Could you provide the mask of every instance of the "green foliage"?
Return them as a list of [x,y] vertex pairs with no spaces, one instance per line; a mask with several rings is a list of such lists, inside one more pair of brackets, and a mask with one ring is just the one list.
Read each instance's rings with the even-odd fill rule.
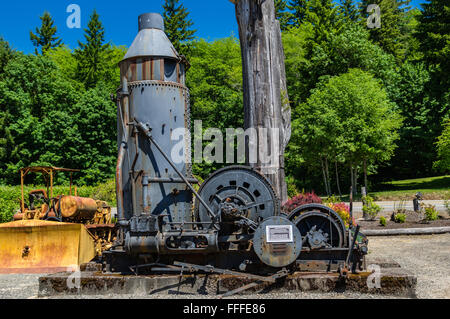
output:
[[80,184],[93,183],[111,178],[114,173],[114,167],[116,159],[116,108],[109,98],[111,91],[107,85],[102,85],[84,92],[82,84],[67,78],[50,57],[18,54],[5,68],[5,78],[0,83],[0,105],[9,115],[7,120],[10,133],[14,140],[2,139],[2,149],[8,150],[8,159],[1,162],[0,179],[7,183],[17,183],[17,171],[22,167],[34,165],[52,165],[71,168],[85,169],[85,175],[80,178]]
[[343,202],[341,198],[337,196],[333,195],[328,197],[323,201],[323,203],[328,204],[334,204]]
[[293,121],[293,133],[291,144],[301,150],[301,156],[309,163],[320,163],[327,158],[331,160],[338,158],[349,165],[354,165],[366,160],[370,162],[382,162],[388,160],[392,155],[398,135],[397,131],[401,124],[401,120],[387,96],[386,92],[370,74],[357,69],[353,69],[348,73],[334,77],[322,82],[313,92],[307,102],[300,105],[299,117]]
[[362,22],[365,27],[368,16],[373,13],[367,13],[368,4],[376,4],[380,7],[381,13],[381,28],[374,28],[370,29],[371,40],[378,44],[387,52],[395,56],[398,61],[404,60],[405,56],[411,32],[408,28],[408,24],[407,13],[410,8],[409,6],[410,0],[362,0],[360,4],[361,13],[363,18]]
[[289,10],[288,12],[288,7],[287,0],[274,0],[276,18],[278,19],[280,23],[280,27],[282,31],[286,30],[289,26],[289,23],[292,18],[292,14]]
[[394,203],[394,221],[395,219],[395,214],[406,214],[406,202],[405,200],[401,200],[401,201]]
[[313,25],[305,23],[298,28],[293,28],[283,34],[283,40],[286,56],[286,71],[289,95],[292,102],[295,106],[304,101],[321,80],[348,72],[352,68],[358,68],[371,73],[377,78],[381,80],[389,95],[394,91],[398,77],[396,70],[395,59],[369,40],[369,32],[357,24],[351,23],[345,24],[340,31],[332,29],[329,41],[316,43]]
[[182,3],[179,3],[179,0],[165,0],[163,7],[163,16],[165,23],[165,31],[168,37],[171,41],[177,51],[181,54],[188,56],[190,56],[190,43],[195,37],[196,30],[191,29],[194,24],[192,20],[188,19],[189,13]]
[[[399,132],[400,138],[396,152],[391,162],[390,169],[383,172],[385,174],[395,174],[396,176],[405,178],[417,176],[415,172],[419,171],[423,174],[432,174],[432,164],[436,157],[434,143],[440,129],[440,125],[442,116],[441,105],[427,94],[427,86],[429,85],[430,75],[425,64],[418,62],[415,63],[407,62],[400,67],[398,79],[391,95],[392,99],[397,105],[401,115],[404,118],[403,125]],[[415,152],[412,156],[412,150]]]
[[8,42],[3,39],[4,38],[0,36],[0,77],[1,77],[4,71],[4,69],[10,60],[14,57],[15,53],[10,46]]
[[450,119],[448,120],[447,120],[444,126],[444,130],[442,134],[438,139],[437,144],[436,142],[437,147],[437,151],[439,160],[434,164],[436,168],[444,172],[446,172],[450,171]]
[[292,176],[288,176],[287,178],[286,176],[287,192],[289,198],[295,197],[298,194],[300,193],[296,185],[296,181],[295,180]]
[[350,21],[354,22],[358,21],[359,17],[359,12],[354,0],[342,0],[339,6],[339,13],[346,19]]
[[429,204],[431,205],[423,205],[422,209],[423,209],[425,220],[430,221],[434,221],[438,219],[439,218],[439,214],[435,207],[436,206]]
[[106,182],[101,184],[100,184],[92,189],[91,193],[89,197],[90,197],[97,200],[106,201],[110,206],[114,207],[117,205],[116,198],[116,185],[115,180],[110,180]]
[[363,213],[368,216],[370,220],[375,220],[375,219],[380,212],[381,212],[382,208],[374,202],[373,198],[368,195],[362,198],[364,204],[363,207]]
[[43,55],[49,50],[53,48],[60,47],[62,44],[62,40],[58,37],[55,36],[58,27],[54,26],[54,22],[49,12],[46,11],[40,18],[42,23],[40,28],[36,28],[35,33],[30,30],[30,38],[33,44],[36,48],[35,51],[37,55],[39,47]]
[[406,221],[406,214],[402,213],[397,213],[399,214],[395,214],[394,219],[395,222],[398,223],[405,223]]
[[94,10],[91,16],[88,24],[88,28],[84,30],[86,43],[78,42],[79,48],[75,50],[75,56],[77,63],[77,67],[76,76],[79,81],[85,84],[86,89],[93,88],[100,80],[105,79],[105,66],[107,65],[108,57],[108,52],[110,49],[110,44],[104,44],[105,38],[105,32],[102,24],[96,11]]
[[[187,75],[187,86],[189,87],[191,95],[191,111],[192,129],[194,129],[194,120],[202,120],[203,133],[207,128],[219,128],[225,136],[225,128],[243,128],[242,67],[240,49],[239,44],[236,38],[231,37],[209,43],[203,40],[192,43],[191,66]],[[202,163],[193,165],[194,174],[198,175],[205,178],[211,173],[224,165]],[[209,143],[205,141],[204,146]]]
[[[443,96],[449,92],[450,81],[449,79],[450,69],[450,6],[448,0],[431,0],[421,4],[423,13],[418,17],[419,23],[415,35],[420,43],[420,49],[424,55],[424,60],[432,67],[434,83],[433,88],[437,96]],[[447,99],[447,108],[449,103]]]
[[297,27],[301,25],[304,21],[306,17],[308,10],[308,4],[309,0],[290,0],[287,7],[292,12],[292,16],[290,17],[289,24],[295,27]]
[[379,222],[380,220],[380,225],[384,227],[387,225],[387,221],[385,217],[383,216],[381,216]]

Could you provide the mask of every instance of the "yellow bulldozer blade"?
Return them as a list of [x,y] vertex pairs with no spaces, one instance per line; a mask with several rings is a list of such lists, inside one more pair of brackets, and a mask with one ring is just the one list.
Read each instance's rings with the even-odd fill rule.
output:
[[52,273],[65,271],[69,271],[77,266],[91,261],[95,256],[95,247],[94,240],[83,224],[62,223],[37,220],[23,220],[4,224],[0,224],[0,273]]

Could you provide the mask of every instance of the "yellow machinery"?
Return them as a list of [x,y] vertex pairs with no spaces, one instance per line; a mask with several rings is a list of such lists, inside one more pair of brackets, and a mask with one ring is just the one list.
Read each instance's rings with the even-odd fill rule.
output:
[[[76,196],[76,187],[72,187],[72,173],[80,170],[51,167],[29,167],[20,170],[21,178],[21,192],[20,209],[14,216],[14,221],[6,224],[0,224],[0,273],[43,273],[64,271],[90,261],[111,247],[116,235],[116,229],[111,220],[111,207],[105,202]],[[29,192],[27,201],[25,200],[24,187],[25,176],[30,173],[42,173],[47,183],[47,190],[40,189]],[[54,176],[55,172],[70,172],[70,194],[53,197],[53,188]]]

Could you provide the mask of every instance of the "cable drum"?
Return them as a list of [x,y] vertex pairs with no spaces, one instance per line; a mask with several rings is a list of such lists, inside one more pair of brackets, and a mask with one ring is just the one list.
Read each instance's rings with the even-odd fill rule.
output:
[[[249,220],[257,224],[263,220],[269,217],[280,214],[280,207],[279,200],[274,191],[270,183],[264,176],[252,169],[244,166],[232,166],[217,171],[206,180],[201,186],[198,193],[209,206],[215,214],[221,217],[220,220],[225,228],[237,219],[242,219]],[[203,227],[208,227],[211,219],[207,212],[206,208],[197,200],[195,206],[196,217]],[[229,232],[233,231],[233,227],[229,226]]]

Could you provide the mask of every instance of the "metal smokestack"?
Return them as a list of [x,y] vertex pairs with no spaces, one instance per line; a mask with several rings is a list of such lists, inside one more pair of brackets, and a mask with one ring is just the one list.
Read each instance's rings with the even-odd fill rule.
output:
[[[154,225],[154,218],[161,215],[166,215],[163,221],[184,223],[191,220],[192,195],[176,172],[155,147],[137,132],[135,118],[149,127],[153,136],[161,146],[166,154],[171,155],[173,149],[179,150],[184,161],[176,164],[176,168],[192,181],[191,164],[191,149],[190,136],[177,136],[178,129],[190,126],[189,92],[185,84],[185,60],[178,53],[164,32],[164,19],[159,13],[145,13],[138,17],[138,33],[120,65],[122,84],[118,91],[120,98],[118,102],[118,112],[119,142],[123,142],[119,154],[117,189],[121,216],[129,222],[132,233],[139,233],[139,227],[146,219],[149,225]],[[152,232],[157,230],[147,228],[145,232]]]
[[144,29],[158,29],[164,31],[165,31],[164,26],[164,21],[161,15],[157,13],[146,13],[141,15],[140,15],[138,19],[139,31],[143,30]]

